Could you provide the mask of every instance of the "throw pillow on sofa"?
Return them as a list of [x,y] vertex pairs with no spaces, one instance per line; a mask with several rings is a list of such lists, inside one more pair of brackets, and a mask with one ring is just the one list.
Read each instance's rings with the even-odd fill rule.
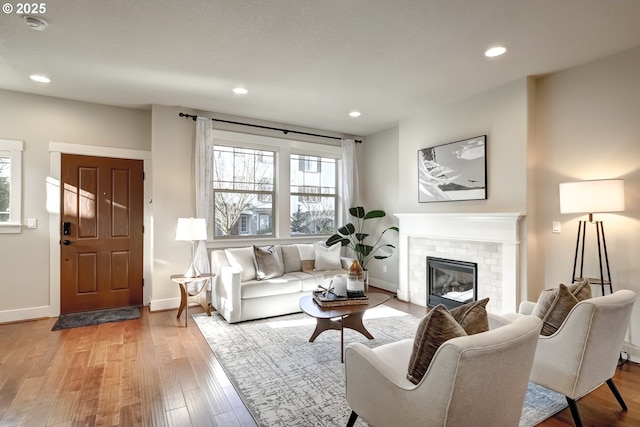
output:
[[282,276],[283,272],[282,265],[279,260],[274,246],[270,246],[266,248],[257,247],[254,244],[253,249],[254,255],[256,262],[256,278],[259,280],[264,280]]
[[293,245],[282,245],[281,249],[284,273],[286,273],[302,271],[302,268],[300,254],[297,246]]
[[256,273],[253,249],[250,245],[249,247],[233,248],[224,249],[225,253],[230,264],[234,268],[241,271],[241,280],[243,282],[256,279]]
[[342,268],[340,256],[341,252],[341,245],[334,245],[329,247],[323,242],[314,243],[315,261],[315,270],[338,270]]
[[315,269],[315,249],[313,244],[295,244],[299,252],[301,263],[301,270],[305,272],[312,271]]

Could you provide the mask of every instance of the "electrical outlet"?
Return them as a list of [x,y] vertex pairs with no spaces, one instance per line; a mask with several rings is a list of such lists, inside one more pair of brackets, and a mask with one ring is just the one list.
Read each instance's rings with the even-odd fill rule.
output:
[[27,228],[33,229],[37,228],[37,219],[35,218],[28,218],[27,221]]

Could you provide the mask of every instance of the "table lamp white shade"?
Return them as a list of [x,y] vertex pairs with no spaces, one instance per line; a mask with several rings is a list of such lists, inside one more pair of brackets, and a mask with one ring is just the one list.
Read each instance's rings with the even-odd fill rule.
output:
[[206,218],[178,218],[175,240],[180,241],[189,241],[191,244],[191,263],[183,275],[186,277],[195,277],[200,274],[195,265],[195,242],[207,239]]
[[192,241],[207,240],[206,218],[192,218],[178,218],[175,240],[180,241]]
[[564,214],[571,213],[585,213],[620,212],[625,210],[624,193],[624,180],[613,179],[611,180],[599,180],[559,183],[560,205],[560,213]]

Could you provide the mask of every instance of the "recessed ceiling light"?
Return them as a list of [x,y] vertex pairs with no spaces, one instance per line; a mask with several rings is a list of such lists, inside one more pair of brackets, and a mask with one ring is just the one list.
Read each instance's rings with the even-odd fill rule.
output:
[[361,113],[358,111],[351,111],[349,114],[349,116],[354,118],[357,117],[361,116]]
[[47,77],[42,75],[37,75],[35,74],[30,76],[30,78],[34,81],[42,83],[49,83],[52,81]]
[[248,93],[248,90],[244,88],[240,87],[237,87],[233,89],[233,92],[240,95],[243,95]]
[[490,58],[499,56],[505,53],[507,49],[505,47],[501,46],[497,46],[489,49],[484,53],[486,57],[490,57]]

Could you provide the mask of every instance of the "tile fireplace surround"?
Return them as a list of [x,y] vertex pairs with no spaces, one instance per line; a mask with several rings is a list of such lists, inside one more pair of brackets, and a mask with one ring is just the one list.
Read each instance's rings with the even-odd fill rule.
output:
[[426,256],[432,256],[455,260],[478,263],[478,299],[490,297],[488,310],[495,313],[517,311],[519,282],[520,244],[518,232],[519,228],[518,224],[523,215],[518,213],[481,213],[469,214],[408,213],[394,215],[399,218],[399,287],[397,293],[399,299],[423,306],[427,306],[427,277]]

